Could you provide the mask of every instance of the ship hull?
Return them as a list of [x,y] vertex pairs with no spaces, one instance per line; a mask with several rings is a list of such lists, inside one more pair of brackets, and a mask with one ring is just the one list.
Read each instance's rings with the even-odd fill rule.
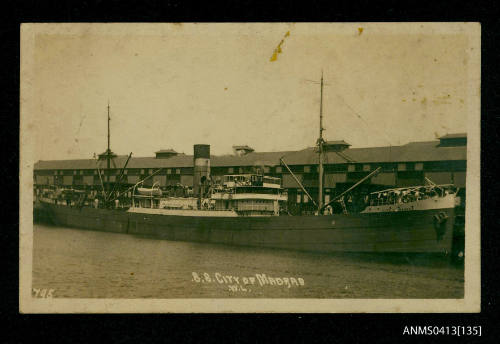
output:
[[221,217],[201,216],[180,216],[88,208],[80,208],[50,204],[44,204],[36,211],[43,212],[42,218],[56,225],[92,230],[140,235],[169,240],[287,249],[317,252],[389,252],[412,253],[450,253],[452,249],[455,213],[453,208],[411,211],[358,214],[339,214],[320,216]]

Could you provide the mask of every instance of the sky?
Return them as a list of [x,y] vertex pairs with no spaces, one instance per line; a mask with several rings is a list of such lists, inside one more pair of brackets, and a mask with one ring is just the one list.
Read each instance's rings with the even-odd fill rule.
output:
[[78,24],[66,25],[48,24],[36,26],[30,48],[22,45],[32,62],[21,83],[29,83],[31,93],[23,98],[28,105],[22,119],[29,128],[34,160],[83,159],[105,151],[107,142],[107,106],[109,101],[111,120],[111,148],[116,154],[124,155],[133,152],[133,156],[153,156],[156,150],[169,148],[192,155],[194,143],[211,144],[211,154],[231,154],[233,145],[249,145],[257,151],[277,151],[298,150],[315,145],[319,130],[320,80],[322,73],[325,83],[323,96],[324,136],[327,140],[345,140],[354,147],[388,146],[435,139],[445,134],[467,132],[468,102],[470,98],[470,44],[468,36],[453,26],[446,28],[429,24],[383,25],[369,24],[260,24]]

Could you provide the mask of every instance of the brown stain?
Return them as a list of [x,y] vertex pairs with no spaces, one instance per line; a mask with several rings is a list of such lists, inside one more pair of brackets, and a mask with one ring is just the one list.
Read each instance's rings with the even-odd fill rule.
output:
[[281,47],[283,44],[285,40],[289,35],[290,37],[290,31],[287,31],[284,36],[283,38],[275,49],[270,59],[271,62],[273,62],[277,60],[278,54],[282,53],[282,51]]
[[425,104],[424,105],[427,103],[427,99],[425,96],[423,99],[422,97],[421,104]]
[[360,36],[363,32],[364,28],[360,27],[358,29],[358,36]]
[[406,102],[406,99],[402,99],[402,102]]
[[131,271],[130,275],[134,275],[133,271],[132,273]]
[[225,87],[224,90],[227,91],[228,89],[229,88]]

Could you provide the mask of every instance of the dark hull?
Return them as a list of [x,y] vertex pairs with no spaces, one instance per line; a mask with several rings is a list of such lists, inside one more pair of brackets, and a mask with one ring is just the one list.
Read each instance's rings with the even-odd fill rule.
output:
[[[450,253],[452,249],[455,213],[453,209],[445,209],[383,213],[318,216],[235,217],[197,217],[134,213],[124,211],[87,208],[78,208],[49,204],[44,204],[36,209],[39,218],[56,225],[101,231],[145,235],[161,239],[196,242],[216,243],[233,245],[277,248],[321,252],[393,252],[416,253]],[[436,222],[436,215],[447,218]]]

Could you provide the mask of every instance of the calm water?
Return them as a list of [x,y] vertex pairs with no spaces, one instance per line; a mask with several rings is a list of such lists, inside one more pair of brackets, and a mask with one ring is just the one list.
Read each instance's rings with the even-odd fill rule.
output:
[[91,298],[205,298],[249,297],[318,298],[462,298],[464,283],[463,267],[452,266],[443,260],[432,257],[410,257],[379,255],[333,255],[306,253],[282,250],[249,248],[159,240],[122,234],[106,233],[40,225],[34,225],[33,288],[49,288],[54,290],[53,297]]

